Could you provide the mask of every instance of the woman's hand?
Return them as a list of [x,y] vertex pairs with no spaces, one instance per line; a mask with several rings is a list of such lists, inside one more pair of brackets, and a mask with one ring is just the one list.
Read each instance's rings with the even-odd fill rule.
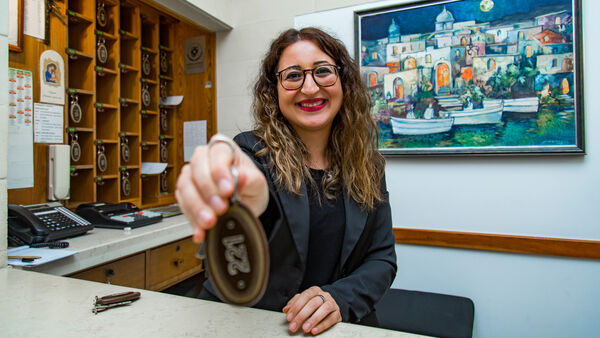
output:
[[317,286],[313,286],[301,293],[294,296],[287,304],[282,311],[287,314],[286,319],[290,322],[289,326],[289,330],[294,333],[301,327],[305,333],[310,333],[314,335],[321,333],[342,320],[339,307],[331,295]]
[[[235,189],[233,177],[231,171],[231,164],[235,165],[238,171],[238,193],[242,201],[253,213],[257,217],[263,213],[268,204],[269,195],[266,180],[263,173],[257,168],[252,160],[232,141],[228,139],[234,150],[233,154],[230,145],[224,142],[216,142],[210,146],[197,146],[188,165],[184,165],[178,178],[175,196],[182,211],[194,228],[193,241],[199,243],[205,239],[205,231],[213,227],[216,223],[217,217],[225,213],[229,206],[229,199],[233,194]],[[222,134],[215,137],[226,138]]]

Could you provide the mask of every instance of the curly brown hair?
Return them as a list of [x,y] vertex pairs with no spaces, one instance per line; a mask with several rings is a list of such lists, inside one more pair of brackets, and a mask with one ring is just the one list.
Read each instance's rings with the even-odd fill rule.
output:
[[361,79],[358,66],[351,57],[342,42],[317,28],[304,28],[299,30],[291,29],[284,31],[271,44],[270,48],[262,62],[258,79],[254,86],[253,112],[255,120],[255,132],[265,145],[259,156],[271,156],[271,165],[275,173],[275,180],[278,185],[294,193],[299,194],[303,177],[310,184],[316,184],[311,177],[307,163],[309,158],[308,150],[279,109],[277,90],[278,80],[276,74],[279,61],[284,49],[296,42],[306,40],[313,42],[324,52],[331,57],[340,68],[340,77],[343,93],[342,105],[334,120],[326,151],[326,155],[330,166],[322,183],[325,198],[333,198],[333,192],[343,187],[352,199],[367,210],[373,209],[377,203],[383,199],[381,181],[384,174],[385,160],[376,148],[378,135],[376,123],[370,113],[371,101],[365,85]]

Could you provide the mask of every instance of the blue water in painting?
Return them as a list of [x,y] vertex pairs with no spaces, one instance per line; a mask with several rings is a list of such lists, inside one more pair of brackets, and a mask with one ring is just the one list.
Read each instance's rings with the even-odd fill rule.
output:
[[379,126],[380,148],[436,148],[459,147],[481,147],[544,146],[574,145],[576,142],[575,127],[576,121],[572,107],[565,110],[557,110],[541,107],[539,112],[530,117],[514,114],[503,114],[502,122],[495,124],[467,126],[469,125],[453,126],[449,132],[435,134],[411,136],[403,135],[394,135],[390,124],[379,121]]

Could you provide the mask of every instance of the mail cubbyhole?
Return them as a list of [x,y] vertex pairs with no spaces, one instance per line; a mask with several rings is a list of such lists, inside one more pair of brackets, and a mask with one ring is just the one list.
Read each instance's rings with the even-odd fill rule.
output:
[[93,93],[94,86],[93,67],[93,63],[91,58],[86,58],[81,56],[75,55],[76,59],[69,59],[68,64],[69,68],[68,84],[68,88],[88,91]]
[[170,194],[174,192],[176,179],[177,176],[175,172],[173,167],[169,166],[161,176],[161,180],[160,184],[161,184],[160,190],[162,195],[166,195]]
[[143,174],[141,179],[142,183],[142,205],[150,205],[155,204],[159,201],[160,195],[160,175],[145,175]]
[[119,157],[120,153],[119,144],[117,140],[109,140],[105,139],[101,140],[96,140],[96,170],[97,176],[116,176],[118,172]]
[[120,177],[120,201],[126,201],[139,200],[141,191],[140,176],[138,167],[133,169],[129,169],[121,170]]
[[158,18],[156,14],[151,12],[142,12],[141,17],[141,38],[142,46],[154,50],[158,50]]
[[149,80],[144,78],[141,81],[141,89],[140,93],[141,101],[141,105],[142,109],[151,111],[152,112],[158,112],[159,99],[158,96],[159,95],[158,90],[157,82],[153,80]]
[[113,175],[109,176],[106,175],[102,176],[96,176],[96,187],[97,191],[96,196],[96,200],[100,202],[117,203],[119,200],[119,180],[117,175]]
[[96,121],[96,128],[97,138],[103,140],[118,140],[119,122],[119,113],[117,107],[110,107],[104,106],[100,108],[97,108]]
[[125,39],[121,35],[120,46],[120,66],[123,73],[128,67],[130,72],[131,71],[139,72],[141,63],[140,60],[140,43],[138,38],[132,37]]
[[68,207],[71,208],[83,203],[87,203],[95,201],[95,196],[96,186],[94,182],[94,171],[92,166],[85,167],[77,166],[71,166],[70,189],[70,199],[68,203]]
[[140,152],[141,154],[140,144],[139,140],[137,136],[126,136],[121,138],[120,143],[120,167],[125,167],[129,168],[133,166],[139,167],[140,159]]
[[103,71],[101,70],[96,72],[97,77],[96,88],[96,100],[103,104],[107,104],[112,106],[117,107],[119,103],[118,90],[119,86],[119,82],[116,73]]
[[68,125],[69,127],[90,129],[94,127],[94,118],[93,95],[83,95],[75,92],[67,94],[67,105]]
[[139,24],[140,20],[139,13],[139,8],[131,4],[126,2],[122,2],[120,9],[120,23],[119,21],[121,35],[126,35],[128,34],[137,37],[139,36]]
[[157,69],[158,61],[158,53],[156,50],[143,46],[141,48],[140,65],[141,63],[141,75],[144,79],[153,80],[157,79],[158,73],[158,67]]
[[165,16],[160,16],[159,35],[159,46],[163,48],[172,49],[174,42],[174,36],[173,19]]
[[129,71],[121,74],[121,98],[131,99],[139,103],[140,95],[141,88],[140,83],[137,76],[138,76],[137,72]]
[[142,162],[159,162],[159,147],[157,142],[153,142],[151,143],[142,141],[140,144],[141,153],[142,157]]
[[90,22],[94,21],[96,10],[94,2],[87,0],[68,0],[68,10],[74,13],[90,20]]
[[175,110],[161,105],[160,112],[160,134],[166,137],[171,137],[175,134],[176,130],[176,126],[175,125],[176,121],[175,114]]
[[71,165],[86,166],[93,166],[95,159],[95,150],[93,136],[93,129],[70,128],[70,126],[67,130],[67,136],[69,140],[71,157]]
[[80,13],[72,10],[67,10],[68,24],[68,47],[77,51],[93,57],[95,53],[95,44],[93,18],[93,11],[90,15]]
[[146,111],[146,113],[142,114],[142,141],[149,142],[157,142],[159,138],[159,119],[158,114]]
[[120,110],[120,114],[121,130],[122,132],[133,133],[139,136],[140,128],[140,117],[139,108],[137,104],[129,104],[126,106],[121,105]]
[[117,33],[117,25],[119,18],[119,6],[116,5],[116,0],[97,0],[96,5],[96,29],[113,35]]
[[119,53],[119,45],[116,36],[96,30],[96,66],[99,67],[106,68],[108,73],[115,75],[118,67],[120,54]]

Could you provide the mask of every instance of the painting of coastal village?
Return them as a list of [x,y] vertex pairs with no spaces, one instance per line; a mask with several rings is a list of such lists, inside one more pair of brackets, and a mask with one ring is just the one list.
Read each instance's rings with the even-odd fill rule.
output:
[[583,152],[582,104],[579,56],[580,51],[579,12],[573,1],[557,0],[463,0],[459,1],[431,1],[357,13],[356,45],[362,77],[370,92],[373,105],[372,112],[379,126],[379,149],[385,154],[422,154]]

